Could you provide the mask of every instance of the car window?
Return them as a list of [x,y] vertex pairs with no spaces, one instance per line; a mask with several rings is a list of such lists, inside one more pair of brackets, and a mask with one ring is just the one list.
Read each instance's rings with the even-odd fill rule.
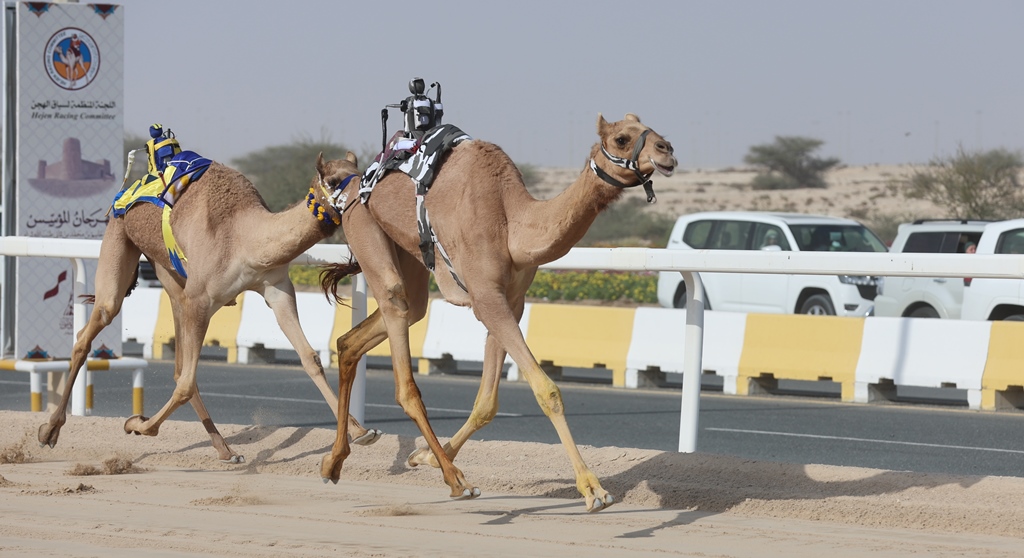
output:
[[972,242],[976,244],[980,237],[980,233],[966,233],[954,232],[934,231],[932,232],[916,232],[909,235],[901,252],[908,253],[964,253],[967,243]]
[[754,227],[753,238],[754,242],[753,249],[764,249],[769,246],[778,246],[780,250],[788,251],[791,249],[789,243],[780,227],[773,225],[761,223],[757,223]]
[[841,225],[821,224],[819,225],[792,225],[791,230],[795,237],[800,250],[808,251],[887,252],[886,246],[876,235],[862,225]]
[[685,229],[682,240],[687,245],[695,249],[703,249],[708,247],[709,236],[715,221],[705,220],[691,223]]
[[712,249],[733,250],[741,250],[747,248],[752,223],[743,221],[719,221],[713,229],[709,243],[707,247]]
[[995,251],[996,254],[1024,254],[1024,229],[1018,229],[1005,232],[998,239]]

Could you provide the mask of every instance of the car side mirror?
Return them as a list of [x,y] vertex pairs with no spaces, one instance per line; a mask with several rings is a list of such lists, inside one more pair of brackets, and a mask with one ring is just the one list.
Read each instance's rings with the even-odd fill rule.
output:
[[768,246],[764,246],[759,250],[766,251],[782,251],[782,248],[778,245],[766,245]]

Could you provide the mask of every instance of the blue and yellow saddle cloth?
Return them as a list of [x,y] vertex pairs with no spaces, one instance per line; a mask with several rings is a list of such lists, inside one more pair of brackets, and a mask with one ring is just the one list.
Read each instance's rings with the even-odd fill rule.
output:
[[187,277],[183,264],[186,258],[174,239],[170,225],[170,210],[189,185],[198,180],[213,162],[191,151],[181,151],[172,158],[162,172],[149,173],[115,195],[113,202],[113,214],[115,218],[122,217],[135,203],[142,202],[151,203],[163,209],[162,223],[164,241],[174,269],[183,277]]

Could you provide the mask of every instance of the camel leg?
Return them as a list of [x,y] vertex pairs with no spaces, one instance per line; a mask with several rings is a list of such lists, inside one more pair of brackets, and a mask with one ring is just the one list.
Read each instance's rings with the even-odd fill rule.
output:
[[[334,418],[338,417],[338,399],[327,381],[319,356],[309,343],[301,328],[297,311],[294,286],[285,272],[283,279],[265,289],[261,294],[273,311],[280,327],[299,356],[303,369],[312,380],[330,407]],[[382,434],[380,430],[364,428],[354,417],[348,414],[348,426],[352,435],[352,443],[360,445],[370,445],[377,441]]]
[[[459,451],[471,436],[491,422],[499,410],[498,399],[498,388],[507,352],[489,331],[486,338],[481,381],[473,408],[467,421],[460,429],[444,446],[445,453],[454,461]],[[536,269],[523,271],[512,283],[508,290],[513,309],[513,314],[517,324],[521,320],[525,307],[525,294],[533,280]],[[419,449],[409,456],[408,463],[413,466],[428,465],[438,468],[439,464],[433,454],[424,449]]]
[[[175,313],[176,346],[175,389],[167,402],[153,417],[149,418],[137,415],[129,418],[124,425],[125,432],[151,436],[158,435],[160,425],[179,407],[192,400],[197,393],[197,380],[196,373],[203,340],[209,324],[210,317],[209,304],[199,304],[196,300],[203,300],[205,295],[191,296],[185,293],[173,307],[179,307]],[[238,461],[237,457],[225,443],[198,396],[192,405],[209,433],[222,461]]]
[[530,386],[541,409],[553,424],[573,466],[578,490],[585,497],[587,510],[591,512],[598,511],[614,503],[614,498],[602,488],[598,479],[585,463],[573,439],[564,415],[564,409],[560,390],[541,368],[527,345],[512,311],[500,290],[494,290],[492,294],[481,296],[477,293],[471,293],[475,314],[484,324],[492,335],[506,348]]
[[[358,362],[363,355],[385,339],[387,334],[380,311],[376,310],[364,320],[337,339],[339,370],[338,413],[349,415],[351,390],[357,372]],[[340,478],[340,474],[344,461],[350,453],[350,447],[347,429],[350,423],[339,419],[337,421],[337,433],[331,452],[322,458],[321,467],[321,477],[325,483],[329,480],[336,484]],[[336,413],[336,417],[343,416]]]
[[67,408],[71,397],[72,388],[81,367],[86,361],[94,339],[119,314],[126,292],[134,281],[141,251],[128,239],[122,219],[113,219],[109,224],[102,241],[95,280],[95,302],[88,322],[78,334],[71,356],[69,377],[59,403],[47,422],[41,425],[38,431],[38,439],[41,445],[49,445],[52,449],[58,440],[60,429],[65,424]]
[[391,348],[396,387],[396,400],[411,419],[416,423],[429,447],[438,460],[445,482],[451,489],[450,497],[459,499],[474,498],[480,495],[480,489],[468,483],[462,473],[445,453],[430,425],[422,398],[412,373],[408,331],[408,303],[403,285],[397,280],[390,289],[374,288],[373,293],[387,293],[377,298],[388,332]]
[[[358,363],[362,356],[389,337],[379,308],[359,324],[338,339],[337,346],[339,365],[339,412],[349,413],[349,409],[352,385],[356,376]],[[407,273],[403,273],[408,283],[414,285],[417,295],[411,298],[411,309],[408,315],[408,325],[414,324],[425,316],[429,295],[427,289],[429,274],[415,259],[405,258],[398,254],[399,266],[404,269],[408,267]],[[340,478],[340,472],[344,461],[350,453],[347,434],[343,427],[343,423],[339,420],[337,435],[331,453],[323,458],[321,465],[321,473],[325,483],[330,480],[336,483]]]
[[[454,461],[462,446],[469,440],[471,436],[491,422],[498,412],[498,387],[506,353],[494,337],[488,333],[486,340],[484,361],[481,381],[470,416],[457,433],[443,446],[443,450],[450,459]],[[408,462],[411,466],[426,465],[439,469],[440,465],[433,453],[427,448],[419,448],[408,457]]]
[[[174,372],[173,377],[176,384],[180,381],[185,361],[186,352],[181,349],[184,342],[184,326],[186,319],[181,309],[186,306],[184,289],[182,285],[171,272],[158,266],[154,268],[171,301],[172,319],[174,326],[176,343]],[[218,460],[227,463],[244,463],[244,456],[237,454],[233,451],[217,428],[203,402],[196,383],[194,396],[189,398],[189,402],[211,439],[211,443],[218,454]],[[137,427],[151,419],[141,415],[134,415],[125,422],[125,431],[139,434]],[[201,351],[202,340],[205,335],[205,326],[199,340],[199,351]],[[157,435],[154,431],[149,435]]]

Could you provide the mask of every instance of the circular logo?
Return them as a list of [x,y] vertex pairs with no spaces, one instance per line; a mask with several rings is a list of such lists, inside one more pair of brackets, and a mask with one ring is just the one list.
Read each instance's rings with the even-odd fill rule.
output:
[[89,85],[97,75],[100,65],[100,53],[97,44],[89,34],[79,28],[65,28],[54,34],[48,42],[44,56],[46,70],[50,78],[57,86],[67,90],[80,90]]

